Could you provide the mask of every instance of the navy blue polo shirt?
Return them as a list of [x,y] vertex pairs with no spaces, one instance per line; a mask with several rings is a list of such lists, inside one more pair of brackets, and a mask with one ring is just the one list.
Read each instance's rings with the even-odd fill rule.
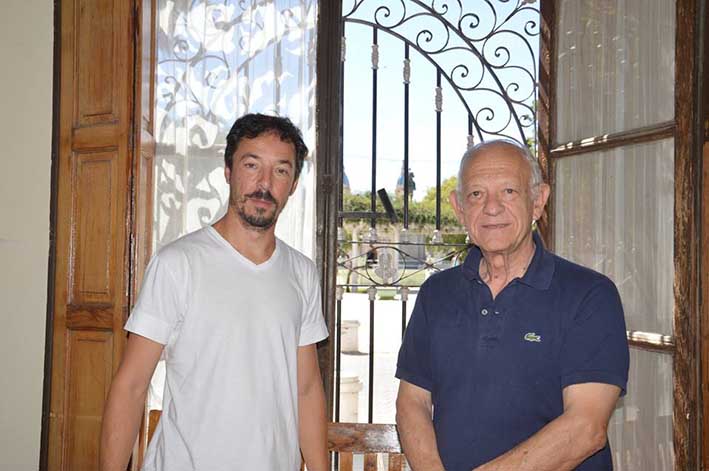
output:
[[[620,297],[614,284],[605,276],[559,257],[544,249],[540,238],[535,234],[536,250],[526,274],[510,283],[493,299],[490,290],[479,276],[480,250],[473,247],[463,265],[440,272],[427,280],[421,288],[399,353],[396,376],[431,392],[434,411],[433,420],[439,452],[447,471],[468,471],[497,457],[533,435],[563,412],[562,390],[573,383],[597,382],[618,385],[625,393],[629,364],[629,356],[624,317]],[[607,446],[586,460],[577,470],[612,470],[611,449]]]

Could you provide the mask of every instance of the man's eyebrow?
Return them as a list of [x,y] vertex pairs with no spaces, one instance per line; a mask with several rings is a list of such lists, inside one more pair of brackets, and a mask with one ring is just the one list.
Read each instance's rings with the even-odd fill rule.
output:
[[[251,158],[257,159],[258,160],[262,160],[262,158],[260,155],[248,152],[241,155],[240,159]],[[292,167],[293,165],[292,161],[288,159],[281,159],[276,163],[281,164],[286,164]]]
[[254,158],[260,160],[261,158],[262,157],[258,155],[253,153],[248,152],[241,155],[241,159],[248,158]]

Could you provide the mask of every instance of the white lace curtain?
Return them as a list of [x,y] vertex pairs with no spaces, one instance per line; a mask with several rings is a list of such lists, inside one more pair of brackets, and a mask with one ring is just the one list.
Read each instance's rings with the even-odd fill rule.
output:
[[223,154],[226,135],[237,117],[249,112],[258,112],[289,117],[302,131],[312,154],[303,169],[298,188],[283,212],[276,228],[277,235],[309,256],[313,256],[314,220],[314,127],[316,26],[317,4],[314,0],[159,0],[158,10],[157,141],[154,224],[154,241],[157,248],[185,234],[215,221],[226,209],[228,190],[223,173]]
[[[276,235],[311,258],[314,254],[315,173],[314,156],[315,134],[315,68],[317,0],[159,0],[157,37],[158,63],[157,75],[155,196],[153,237],[155,250],[185,234],[216,221],[225,211],[228,200],[228,188],[223,173],[225,137],[236,118],[250,111],[289,117],[301,129],[311,153],[303,168],[297,190],[291,197],[277,224]],[[148,406],[152,409],[161,409],[164,383],[164,362],[160,361],[151,383]]]

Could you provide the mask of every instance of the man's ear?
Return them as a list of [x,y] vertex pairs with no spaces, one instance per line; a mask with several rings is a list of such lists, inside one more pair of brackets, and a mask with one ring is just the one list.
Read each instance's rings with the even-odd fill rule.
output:
[[231,170],[229,167],[225,165],[224,169],[224,173],[226,181],[229,185],[230,182]]
[[549,197],[550,195],[550,186],[545,183],[539,184],[537,197],[534,199],[533,216],[535,220],[539,220],[543,213]]
[[456,190],[452,190],[449,195],[449,201],[452,207],[460,224],[464,225],[463,213],[461,205],[458,199],[458,194]]

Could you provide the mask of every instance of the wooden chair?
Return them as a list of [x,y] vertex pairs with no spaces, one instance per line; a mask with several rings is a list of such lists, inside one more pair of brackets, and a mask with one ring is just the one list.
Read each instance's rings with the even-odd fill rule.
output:
[[353,471],[353,459],[355,454],[362,454],[364,461],[364,471],[385,471],[378,469],[378,454],[388,455],[388,471],[405,471],[405,460],[401,450],[400,444],[395,426],[387,424],[328,423],[328,449],[339,454],[339,471]]
[[[363,455],[364,471],[385,471],[378,468],[378,455],[388,455],[388,471],[405,471],[405,459],[402,453],[395,425],[383,424],[335,423],[328,423],[328,449],[338,454],[339,464],[338,471],[353,471],[354,455]],[[151,438],[160,417],[161,412],[157,410],[151,410],[149,414],[148,435],[148,440]]]

